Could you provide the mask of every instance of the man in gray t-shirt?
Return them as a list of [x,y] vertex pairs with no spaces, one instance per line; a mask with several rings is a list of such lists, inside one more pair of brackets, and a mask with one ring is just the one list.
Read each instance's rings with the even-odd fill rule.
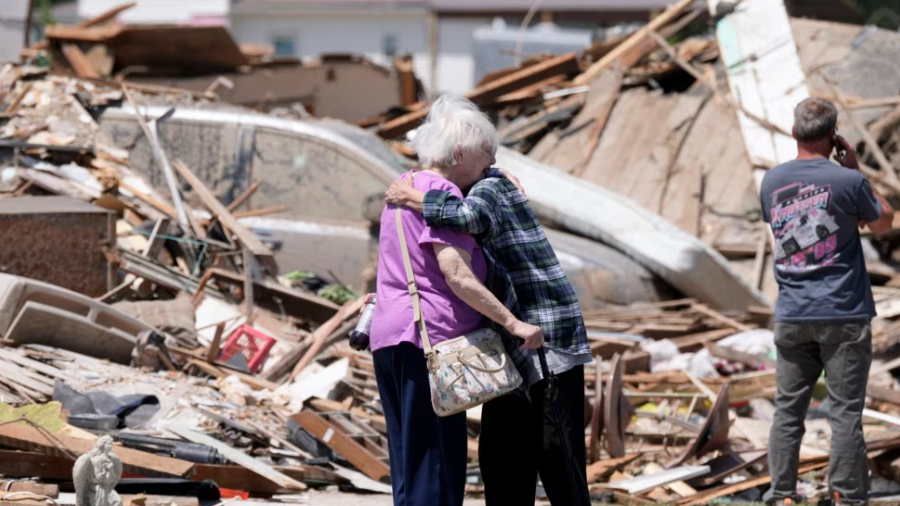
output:
[[[777,350],[775,416],[770,436],[769,457],[772,485],[766,500],[770,503],[791,505],[795,500],[800,445],[804,430],[804,420],[816,381],[825,370],[832,435],[832,451],[829,463],[829,499],[836,504],[866,504],[869,477],[861,421],[871,357],[871,318],[876,314],[858,230],[864,225],[877,234],[891,231],[893,212],[889,204],[861,173],[852,147],[836,133],[837,109],[827,100],[810,98],[796,106],[793,133],[798,145],[798,158],[769,170],[763,180],[760,194],[763,219],[770,225],[775,241],[775,276],[780,289],[775,314],[775,342]],[[828,160],[834,149],[839,166]]]

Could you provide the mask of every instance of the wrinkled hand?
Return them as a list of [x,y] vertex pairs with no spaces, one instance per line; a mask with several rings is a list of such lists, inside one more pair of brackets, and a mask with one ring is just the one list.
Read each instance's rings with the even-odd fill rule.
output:
[[505,178],[511,182],[523,195],[527,200],[527,195],[520,181],[516,176],[502,168],[496,168],[503,176]]
[[837,142],[836,151],[834,158],[841,166],[859,171],[859,166],[855,151],[852,145],[845,139],[841,136],[837,136],[836,139]]
[[359,312],[360,315],[364,312],[366,307],[376,295],[375,293],[369,293],[365,295],[362,306],[360,307]]
[[414,188],[413,185],[412,178],[408,177],[395,180],[386,192],[385,197],[386,202],[390,204],[405,206],[410,202]]
[[541,329],[539,327],[520,321],[518,321],[509,329],[510,333],[524,341],[522,348],[529,349],[537,349],[544,345],[544,336]]

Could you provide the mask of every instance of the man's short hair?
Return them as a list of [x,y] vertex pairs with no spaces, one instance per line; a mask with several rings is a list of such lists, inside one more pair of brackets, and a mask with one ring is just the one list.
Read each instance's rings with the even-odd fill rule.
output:
[[838,111],[832,102],[819,98],[809,98],[799,102],[794,111],[794,135],[797,140],[803,142],[815,142],[833,136],[837,121]]

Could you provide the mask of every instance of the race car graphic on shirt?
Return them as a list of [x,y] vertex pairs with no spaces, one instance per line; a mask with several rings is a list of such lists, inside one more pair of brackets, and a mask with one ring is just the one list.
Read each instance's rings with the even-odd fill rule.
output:
[[838,224],[828,212],[832,199],[832,194],[830,186],[817,187],[800,183],[795,183],[773,192],[770,220],[775,240],[775,256],[776,268],[781,270],[806,271],[833,264],[837,259],[838,253],[836,253]]

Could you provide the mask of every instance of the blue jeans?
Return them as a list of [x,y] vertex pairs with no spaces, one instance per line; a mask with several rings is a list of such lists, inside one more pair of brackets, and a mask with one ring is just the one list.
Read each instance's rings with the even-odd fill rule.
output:
[[467,459],[467,433],[465,412],[447,417],[438,417],[432,408],[426,361],[422,350],[409,342],[373,351],[374,368],[387,426],[394,506],[463,506]]

